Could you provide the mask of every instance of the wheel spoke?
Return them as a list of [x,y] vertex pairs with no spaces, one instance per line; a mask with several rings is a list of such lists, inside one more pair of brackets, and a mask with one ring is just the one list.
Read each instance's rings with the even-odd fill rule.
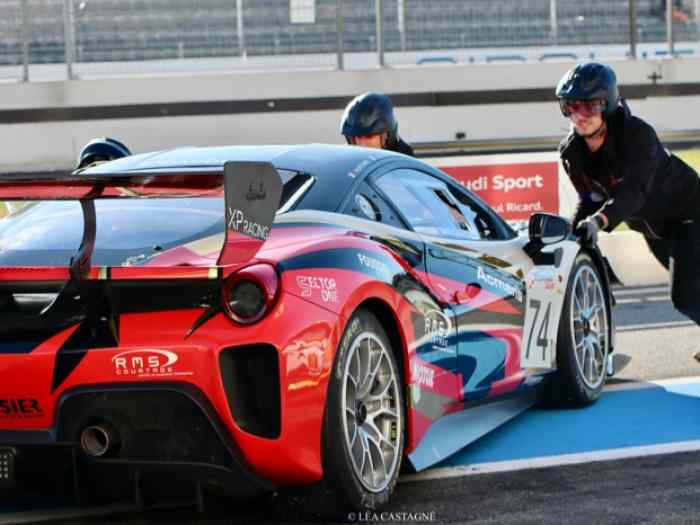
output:
[[351,451],[354,446],[357,440],[358,431],[358,427],[357,422],[353,420],[351,423],[350,427],[351,433],[350,441],[350,445]]
[[366,395],[370,395],[372,391],[372,388],[375,383],[376,379],[384,358],[384,354],[379,352],[379,356],[375,365],[372,369],[369,375],[369,379],[366,388]]
[[377,447],[379,448],[383,445],[388,446],[392,451],[396,452],[397,445],[388,440],[384,433],[379,428],[373,420],[368,423],[368,427],[372,429],[374,436],[367,433],[368,439],[373,440]]
[[394,420],[398,420],[398,413],[394,410],[387,407],[382,407],[371,414],[375,418],[386,418]]
[[600,343],[598,337],[593,337],[591,343],[594,350],[596,360],[596,364],[602,363],[604,360],[604,347]]
[[363,436],[365,455],[368,461],[369,471],[370,475],[370,479],[369,481],[372,485],[376,485],[375,470],[374,461],[371,453],[369,441],[367,434],[363,432]]
[[579,314],[582,313],[585,308],[585,294],[582,279],[577,279],[575,289],[575,297],[578,304],[579,310]]
[[597,334],[597,341],[601,348],[601,353],[604,354],[607,347],[607,335],[605,332],[601,331],[601,332]]
[[583,348],[580,354],[580,359],[581,360],[577,359],[579,366],[584,377],[586,377],[586,367],[588,360],[588,347],[585,341],[582,344]]
[[595,352],[593,346],[589,341],[589,349],[588,353],[589,365],[589,375],[588,377],[591,382],[595,382],[596,378],[594,374],[596,373],[595,360]]
[[381,402],[385,400],[385,398],[391,399],[391,396],[389,395],[389,391],[395,384],[395,380],[390,377],[382,387],[380,391],[374,394],[370,393],[364,398],[369,402]]
[[[358,383],[358,398],[366,389],[366,384],[369,379],[370,367],[370,357],[369,340],[367,339],[361,343],[358,349],[361,373]],[[363,342],[366,347],[366,351],[363,347]]]
[[352,445],[351,452],[353,459],[353,463],[358,467],[358,471],[362,474],[364,467],[364,453],[365,449],[364,442],[362,436],[362,430],[358,427],[356,427],[355,438]]
[[[369,433],[366,434],[368,443],[368,448],[370,451],[370,458],[371,456],[371,450],[375,449],[377,458],[380,460],[382,469],[383,477],[385,479],[389,476],[386,458],[381,446],[384,444],[389,445],[393,452],[395,452],[395,447],[387,441],[379,430],[375,425],[372,424],[367,426],[377,435],[373,436]],[[391,460],[393,461],[393,454]]]

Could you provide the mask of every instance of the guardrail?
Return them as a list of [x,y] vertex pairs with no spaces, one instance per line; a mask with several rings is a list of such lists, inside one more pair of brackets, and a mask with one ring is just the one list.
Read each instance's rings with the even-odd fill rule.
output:
[[[541,137],[464,141],[421,142],[412,144],[417,156],[454,155],[469,155],[497,153],[536,152],[556,150],[563,136]],[[692,147],[700,145],[700,130],[686,130],[684,131],[673,131],[659,132],[660,139],[665,145],[675,147]]]

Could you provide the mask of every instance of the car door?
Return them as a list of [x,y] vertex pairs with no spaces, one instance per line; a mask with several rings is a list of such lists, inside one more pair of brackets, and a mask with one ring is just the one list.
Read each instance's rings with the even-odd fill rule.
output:
[[512,390],[521,381],[520,356],[524,320],[523,285],[513,264],[495,255],[488,247],[498,242],[497,225],[490,223],[488,214],[481,213],[476,202],[471,203],[448,183],[427,173],[410,169],[397,169],[377,179],[375,183],[381,192],[397,206],[404,218],[426,243],[426,280],[442,302],[452,309],[457,329],[457,372],[462,378],[461,396],[464,401],[478,400]]
[[[460,398],[461,385],[456,376],[457,365],[456,326],[452,309],[441,302],[431,288],[431,282],[426,280],[425,244],[422,238],[413,232],[396,209],[369,182],[362,182],[343,206],[343,213],[370,221],[367,228],[373,240],[381,243],[393,252],[405,263],[408,275],[406,279],[393,283],[395,290],[416,308],[412,316],[413,340],[409,348],[411,355],[410,370],[412,387],[425,391],[431,391],[431,395],[414,395],[414,406],[431,419],[435,419],[455,409],[455,404]],[[412,204],[399,202],[399,206],[407,207]]]

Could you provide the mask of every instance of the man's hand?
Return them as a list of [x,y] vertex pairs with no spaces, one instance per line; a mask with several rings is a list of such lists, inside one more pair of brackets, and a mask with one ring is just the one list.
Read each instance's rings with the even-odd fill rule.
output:
[[601,214],[595,214],[597,215],[590,216],[579,223],[576,228],[576,232],[581,238],[584,243],[596,245],[598,241],[598,231],[604,227],[607,221],[605,219]]

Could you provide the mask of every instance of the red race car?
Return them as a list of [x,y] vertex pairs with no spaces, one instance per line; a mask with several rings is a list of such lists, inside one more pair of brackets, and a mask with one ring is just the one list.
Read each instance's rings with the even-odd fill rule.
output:
[[36,200],[0,221],[0,484],[6,494],[60,487],[65,494],[86,501],[131,497],[142,499],[167,487],[168,495],[211,487],[242,497],[301,486],[340,509],[375,509],[388,501],[403,466],[422,471],[531,406],[539,397],[581,405],[595,401],[614,366],[611,296],[604,261],[596,248],[581,246],[561,217],[534,215],[528,232],[517,235],[491,208],[439,170],[404,155],[356,147],[312,145],[183,149],[129,157],[66,175],[8,175],[0,178],[0,200]]

